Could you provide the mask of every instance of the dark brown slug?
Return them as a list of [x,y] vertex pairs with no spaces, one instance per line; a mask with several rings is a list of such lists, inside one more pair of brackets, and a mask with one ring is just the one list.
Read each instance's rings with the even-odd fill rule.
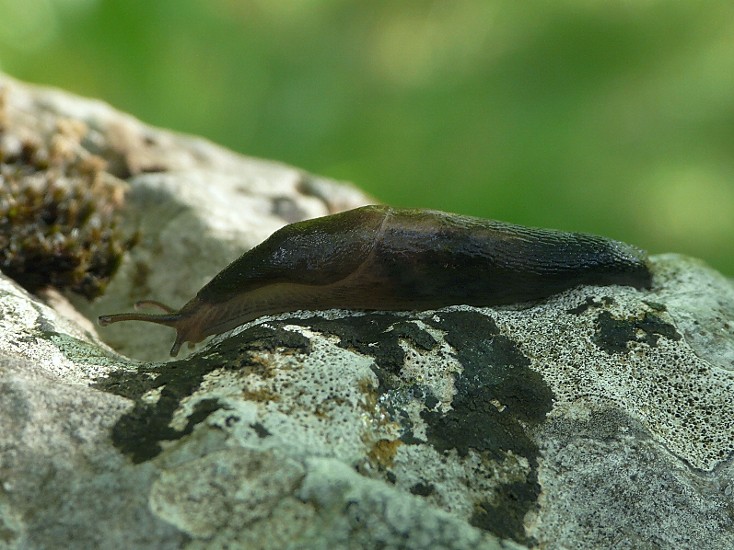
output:
[[455,304],[490,306],[539,300],[581,284],[604,285],[615,284],[646,288],[652,283],[644,252],[630,245],[597,236],[528,227],[429,210],[369,206],[285,226],[220,272],[177,312],[157,302],[141,302],[155,305],[167,312],[163,314],[128,313],[100,316],[100,325],[130,320],[145,321],[173,327],[178,332],[170,354],[175,357],[184,341],[192,345],[209,336],[223,332],[264,315],[299,310],[324,310],[334,308],[374,310],[424,310]]

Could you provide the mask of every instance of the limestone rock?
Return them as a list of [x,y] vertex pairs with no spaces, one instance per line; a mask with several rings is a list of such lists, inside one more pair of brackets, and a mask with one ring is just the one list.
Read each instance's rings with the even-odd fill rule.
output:
[[[132,333],[111,326],[103,332],[113,351],[87,321],[100,312],[124,310],[136,299],[154,298],[179,304],[192,296],[211,274],[285,222],[359,204],[364,195],[286,167],[239,157],[201,141],[147,128],[99,103],[25,86],[4,78],[6,105],[15,105],[14,123],[4,122],[4,132],[24,127],[35,140],[55,131],[45,115],[84,121],[87,137],[76,141],[115,166],[105,173],[128,186],[124,219],[142,234],[98,304],[73,309],[58,292],[35,297],[0,275],[0,545],[12,548],[102,547],[423,548],[637,548],[733,548],[734,360],[734,283],[697,261],[674,255],[652,257],[653,289],[644,292],[624,287],[579,287],[536,304],[491,308],[456,306],[426,312],[302,312],[266,317],[215,338],[179,360],[158,363],[145,358],[165,355],[173,338],[172,331]],[[124,128],[112,133],[115,120]]]

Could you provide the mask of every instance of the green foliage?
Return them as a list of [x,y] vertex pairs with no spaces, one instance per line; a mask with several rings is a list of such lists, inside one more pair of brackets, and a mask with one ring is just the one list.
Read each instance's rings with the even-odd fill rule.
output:
[[656,0],[625,2],[465,0],[347,2],[335,0],[75,0],[20,3],[0,0],[25,9],[4,9],[0,35],[1,68],[21,78],[51,84],[103,99],[152,123],[204,135],[244,153],[288,162],[325,175],[351,180],[384,201],[399,206],[425,206],[527,224],[600,233],[640,245],[654,252],[677,251],[701,257],[728,273],[734,273],[731,245],[734,229],[734,4],[725,1],[667,2]]

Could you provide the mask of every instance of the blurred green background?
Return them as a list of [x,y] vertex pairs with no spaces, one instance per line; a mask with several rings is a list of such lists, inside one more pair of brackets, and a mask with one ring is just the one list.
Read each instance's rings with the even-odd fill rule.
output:
[[701,257],[730,276],[734,274],[734,5],[729,1],[609,1],[567,0],[519,2],[515,0],[370,1],[324,0],[0,0],[0,69],[19,78],[98,97],[153,124],[202,135],[245,154],[283,161],[326,176],[351,180],[382,201],[396,205],[430,207],[533,225],[598,233],[633,242],[653,252],[677,251]]

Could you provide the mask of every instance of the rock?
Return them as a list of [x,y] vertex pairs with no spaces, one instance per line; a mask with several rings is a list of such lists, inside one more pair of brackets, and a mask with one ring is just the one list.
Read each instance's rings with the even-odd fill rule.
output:
[[98,155],[112,184],[127,186],[121,230],[141,233],[104,293],[92,306],[68,294],[45,292],[42,300],[0,276],[0,542],[10,548],[102,547],[173,548],[188,547],[339,548],[706,547],[734,547],[732,463],[734,448],[734,283],[697,261],[674,255],[652,257],[653,289],[641,292],[627,287],[579,287],[538,304],[495,308],[452,307],[427,312],[302,312],[266,317],[211,340],[184,359],[153,363],[169,349],[174,333],[138,323],[104,329],[109,348],[85,320],[127,308],[137,299],[154,298],[180,305],[226,263],[285,222],[359,204],[368,199],[358,192],[286,167],[239,157],[205,142],[153,130],[101,104],[26,86],[3,77],[6,110],[1,135],[7,145],[24,132],[43,145],[56,135],[51,119],[64,116],[80,129],[73,155]]

